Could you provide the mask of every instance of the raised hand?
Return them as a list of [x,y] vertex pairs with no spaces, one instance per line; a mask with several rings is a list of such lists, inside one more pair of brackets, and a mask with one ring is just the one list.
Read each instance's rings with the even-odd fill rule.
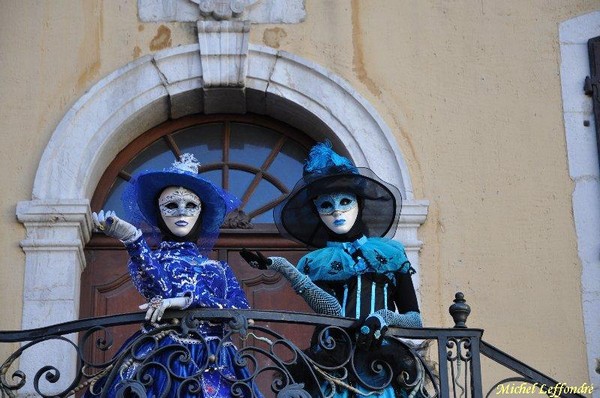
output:
[[115,212],[109,210],[105,212],[102,210],[98,213],[93,212],[92,216],[94,227],[107,235],[118,239],[125,243],[129,243],[134,241],[142,235],[141,231],[131,224],[117,217]]
[[260,251],[252,252],[244,248],[240,252],[241,257],[248,263],[251,267],[263,270],[265,269],[269,269],[269,266],[273,263],[270,259],[265,257]]
[[142,310],[147,310],[146,314],[145,319],[155,323],[161,320],[164,313],[166,309],[170,308],[177,309],[185,309],[190,305],[191,301],[191,297],[182,297],[168,298],[164,299],[160,296],[155,296],[147,303],[141,305],[138,307]]

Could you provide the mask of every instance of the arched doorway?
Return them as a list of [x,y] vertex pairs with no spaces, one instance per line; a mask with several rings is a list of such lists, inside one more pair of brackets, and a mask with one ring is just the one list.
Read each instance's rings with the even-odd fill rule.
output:
[[[23,306],[23,330],[77,319],[80,314],[80,275],[87,265],[84,247],[91,237],[90,200],[104,172],[119,153],[145,131],[168,120],[203,112],[202,103],[198,101],[203,84],[201,63],[197,45],[188,45],[167,50],[140,58],[106,76],[87,91],[65,115],[56,128],[42,156],[35,178],[31,201],[19,202],[16,215],[27,231],[27,237],[20,242],[26,255]],[[415,268],[419,269],[419,251],[422,245],[416,232],[427,216],[428,202],[414,198],[409,170],[394,136],[375,109],[344,80],[314,63],[293,55],[262,46],[249,45],[245,92],[248,112],[266,115],[308,132],[313,139],[318,140],[328,137],[358,165],[369,167],[385,180],[399,187],[404,197],[403,212],[396,235],[405,245],[409,259]],[[51,356],[61,360],[58,364],[66,378],[74,371],[72,358],[59,351],[47,350],[40,354],[33,352],[22,357],[21,367],[26,371],[39,369],[39,358]]]

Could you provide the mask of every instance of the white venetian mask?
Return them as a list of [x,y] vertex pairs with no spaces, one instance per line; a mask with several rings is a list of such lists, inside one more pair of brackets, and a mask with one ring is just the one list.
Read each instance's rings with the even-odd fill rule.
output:
[[349,232],[354,225],[358,216],[359,210],[358,202],[356,196],[351,193],[332,193],[318,196],[313,202],[315,205],[322,221],[330,230],[337,234],[343,234]]
[[182,237],[188,235],[199,218],[201,211],[201,202],[199,197],[191,191],[185,188],[172,186],[164,189],[159,197],[158,202],[162,219],[163,219],[167,227],[175,236]]

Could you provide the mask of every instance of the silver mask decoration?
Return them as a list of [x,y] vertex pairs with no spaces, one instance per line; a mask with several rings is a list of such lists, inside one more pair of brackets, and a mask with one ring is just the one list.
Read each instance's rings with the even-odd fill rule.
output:
[[199,218],[201,211],[201,202],[199,197],[191,191],[182,187],[167,187],[162,192],[159,198],[158,202],[161,215],[168,229],[176,236],[184,236],[189,233]]
[[318,196],[313,202],[315,205],[320,218],[326,227],[337,234],[344,234],[349,232],[355,224],[358,217],[359,209],[357,198],[353,193],[341,192],[343,193],[333,193]]
[[337,211],[342,212],[346,212],[358,205],[356,195],[349,193],[334,193],[330,194],[325,194],[319,196],[313,201],[320,215],[329,215]]

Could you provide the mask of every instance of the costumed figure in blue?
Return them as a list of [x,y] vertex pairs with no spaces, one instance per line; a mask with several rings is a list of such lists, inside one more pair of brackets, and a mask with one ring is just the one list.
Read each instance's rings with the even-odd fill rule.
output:
[[[407,258],[403,244],[384,237],[395,234],[401,206],[401,195],[397,188],[382,181],[370,169],[359,169],[348,159],[334,152],[329,142],[318,144],[312,148],[304,167],[303,177],[284,201],[275,208],[274,214],[279,231],[285,236],[317,249],[303,257],[295,267],[282,257],[265,257],[259,252],[242,251],[241,255],[253,267],[275,270],[283,274],[314,311],[320,314],[356,318],[357,324],[356,376],[348,375],[342,384],[336,387],[335,397],[364,396],[364,384],[377,385],[378,381],[367,375],[373,360],[381,359],[394,366],[392,382],[379,391],[379,397],[414,396],[420,392],[419,379],[424,375],[404,345],[393,339],[384,337],[388,326],[415,328],[423,327],[411,276],[414,272]],[[341,359],[314,344],[306,353],[316,361],[333,366]],[[324,394],[322,386],[312,386],[312,396]],[[322,390],[315,394],[315,388]]]
[[[130,223],[120,218],[112,211],[93,213],[94,226],[107,235],[121,240],[129,254],[129,273],[136,288],[147,301],[139,308],[146,311],[147,323],[122,346],[119,353],[120,359],[114,365],[118,372],[112,372],[89,387],[85,397],[103,396],[202,397],[261,396],[249,381],[248,387],[240,387],[238,382],[248,381],[250,377],[248,369],[235,362],[237,350],[231,341],[223,339],[225,331],[222,325],[202,321],[193,333],[183,335],[172,328],[166,328],[164,333],[156,333],[165,309],[216,308],[245,309],[249,307],[246,297],[228,264],[205,257],[216,239],[225,216],[240,204],[236,198],[198,175],[198,163],[191,154],[185,154],[172,167],[161,171],[147,171],[134,175],[122,199]],[[157,250],[151,250],[140,230],[141,226],[157,229],[162,235],[162,240]]]

